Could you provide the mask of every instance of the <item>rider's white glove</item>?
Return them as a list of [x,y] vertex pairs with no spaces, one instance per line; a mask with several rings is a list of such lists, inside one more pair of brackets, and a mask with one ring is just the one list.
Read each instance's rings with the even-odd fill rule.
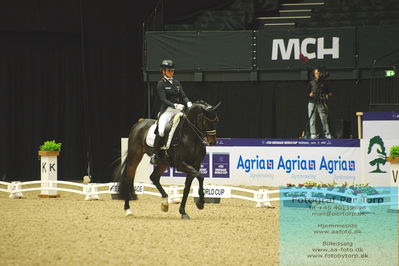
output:
[[176,109],[182,111],[183,111],[184,107],[184,105],[180,104],[174,104],[175,108]]
[[192,105],[192,104],[189,100],[189,102],[187,102],[187,106],[189,109]]

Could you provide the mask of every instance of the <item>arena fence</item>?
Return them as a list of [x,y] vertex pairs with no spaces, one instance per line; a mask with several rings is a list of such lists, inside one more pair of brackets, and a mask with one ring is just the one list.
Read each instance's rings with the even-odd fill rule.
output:
[[[392,209],[398,210],[398,194],[389,189],[377,188],[378,194],[370,195],[363,193],[354,194],[350,189],[344,193],[332,190],[327,188],[313,187],[274,189],[276,190],[262,189],[255,190],[244,188],[228,186],[216,186],[210,185],[204,187],[204,193],[206,198],[234,198],[251,201],[256,203],[256,207],[272,207],[271,202],[276,201],[303,203],[312,204],[316,204],[328,201],[350,206],[363,206],[363,211],[367,211],[369,206],[373,206],[390,205]],[[0,192],[9,193],[9,198],[24,198],[23,192],[48,190],[53,191],[61,191],[80,194],[85,196],[84,200],[99,200],[101,195],[106,194],[110,194],[113,198],[117,198],[118,183],[113,182],[100,184],[94,183],[85,184],[81,183],[65,181],[40,181],[35,181],[19,182],[21,181],[6,182],[0,181]],[[171,203],[178,203],[181,199],[184,186],[164,186],[164,187],[169,196],[168,201]],[[146,194],[156,196],[161,196],[153,184],[136,183],[135,188],[136,194]],[[198,197],[198,186],[192,186],[189,196],[194,197]]]

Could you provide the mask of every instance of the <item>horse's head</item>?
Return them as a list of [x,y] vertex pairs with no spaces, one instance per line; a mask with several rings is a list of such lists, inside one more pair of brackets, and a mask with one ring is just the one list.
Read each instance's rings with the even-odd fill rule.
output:
[[216,108],[220,106],[221,102],[214,106],[212,106],[203,101],[198,101],[193,104],[189,110],[187,115],[189,120],[195,125],[204,136],[206,138],[206,142],[210,145],[216,145],[216,127],[219,120],[216,112]]

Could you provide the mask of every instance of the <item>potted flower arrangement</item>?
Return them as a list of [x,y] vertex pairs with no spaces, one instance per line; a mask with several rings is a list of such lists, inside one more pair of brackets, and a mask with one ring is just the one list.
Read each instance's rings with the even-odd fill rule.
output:
[[391,163],[398,163],[399,165],[399,145],[395,145],[397,146],[391,146],[389,156],[387,157],[387,161]]
[[61,150],[62,143],[56,143],[55,140],[51,140],[53,141],[46,141],[40,146],[39,147],[39,153],[38,151],[39,156],[58,156]]
[[398,178],[399,174],[399,145],[395,145],[397,146],[391,146],[389,156],[388,155],[387,160],[390,164],[391,166],[391,176],[390,183],[392,187],[395,187],[399,186],[399,182]]

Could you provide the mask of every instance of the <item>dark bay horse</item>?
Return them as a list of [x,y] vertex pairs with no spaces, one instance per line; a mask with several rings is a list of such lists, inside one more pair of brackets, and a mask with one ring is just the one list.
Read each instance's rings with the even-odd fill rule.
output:
[[[196,203],[197,209],[203,209],[204,205],[203,178],[199,171],[202,162],[206,153],[205,144],[216,145],[216,127],[219,120],[215,109],[220,105],[212,106],[203,101],[198,101],[191,106],[186,115],[181,117],[169,149],[163,152],[159,158],[159,163],[155,167],[150,177],[152,183],[156,186],[162,197],[161,209],[166,212],[168,209],[168,195],[160,184],[160,178],[163,172],[170,166],[174,167],[178,170],[187,174],[183,195],[179,210],[182,219],[190,219],[185,210],[185,206],[193,179],[197,178],[199,185],[199,199]],[[132,126],[128,140],[128,149],[126,159],[116,170],[114,175],[115,181],[119,182],[119,192],[121,199],[125,201],[124,208],[127,216],[132,214],[129,203],[129,199],[135,199],[136,197],[134,190],[134,180],[136,169],[145,153],[150,156],[154,153],[154,149],[146,144],[146,138],[148,130],[157,120],[145,119]]]

